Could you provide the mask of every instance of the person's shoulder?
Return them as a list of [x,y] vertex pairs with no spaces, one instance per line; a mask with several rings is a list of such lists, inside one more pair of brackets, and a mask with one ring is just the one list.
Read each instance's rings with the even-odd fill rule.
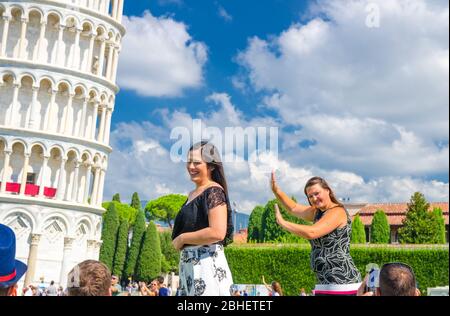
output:
[[224,189],[219,183],[215,182],[214,182],[206,189],[212,191],[218,191],[216,190],[223,191],[224,191]]

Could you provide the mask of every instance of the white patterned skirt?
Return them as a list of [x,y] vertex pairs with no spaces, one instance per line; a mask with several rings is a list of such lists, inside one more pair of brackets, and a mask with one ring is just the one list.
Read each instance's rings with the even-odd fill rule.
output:
[[208,246],[192,246],[184,248],[181,253],[179,271],[180,269],[180,279],[178,295],[181,296],[230,296],[233,283],[232,276],[224,253],[224,249],[222,245],[210,245]]

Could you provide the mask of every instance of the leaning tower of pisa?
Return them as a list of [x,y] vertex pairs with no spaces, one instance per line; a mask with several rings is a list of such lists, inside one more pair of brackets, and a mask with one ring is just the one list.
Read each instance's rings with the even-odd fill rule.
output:
[[27,284],[38,284],[43,277],[45,284],[53,280],[65,287],[68,272],[75,264],[87,259],[98,259],[101,242],[101,216],[104,211],[101,206],[105,177],[108,165],[108,157],[112,150],[109,145],[111,120],[118,88],[115,84],[121,41],[126,31],[121,24],[124,0],[0,0],[0,222],[14,228],[17,240],[17,259],[27,263],[29,268],[23,281]]

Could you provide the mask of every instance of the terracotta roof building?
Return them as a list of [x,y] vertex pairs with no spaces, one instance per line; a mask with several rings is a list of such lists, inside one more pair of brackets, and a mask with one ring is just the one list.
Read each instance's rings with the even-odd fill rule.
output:
[[[391,243],[398,243],[398,229],[403,226],[403,220],[406,218],[408,203],[376,203],[372,204],[353,204],[345,205],[353,218],[358,213],[362,222],[365,226],[366,230],[367,241],[370,242],[370,228],[374,215],[377,210],[383,210],[387,216],[389,224],[391,228]],[[443,212],[446,229],[446,239],[448,244],[449,209],[449,205],[448,202],[441,202],[437,203],[430,203],[430,211],[436,208],[440,208]]]

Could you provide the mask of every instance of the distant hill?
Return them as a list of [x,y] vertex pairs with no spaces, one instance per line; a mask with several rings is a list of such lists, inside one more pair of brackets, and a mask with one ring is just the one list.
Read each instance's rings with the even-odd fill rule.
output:
[[[236,231],[247,228],[248,227],[249,215],[242,213],[236,212],[236,215],[233,214],[233,221]],[[168,227],[168,224],[160,221],[156,221],[155,223],[160,225],[163,227]],[[148,201],[141,201],[142,209],[146,209],[145,208],[148,203]]]

